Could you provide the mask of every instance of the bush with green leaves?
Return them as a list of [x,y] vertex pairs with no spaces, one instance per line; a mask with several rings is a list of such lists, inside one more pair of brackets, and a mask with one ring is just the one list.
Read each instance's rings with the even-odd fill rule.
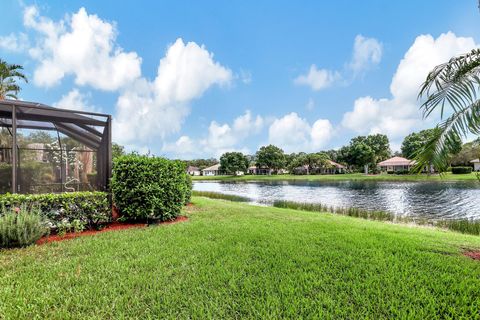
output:
[[472,167],[465,167],[460,166],[456,167],[452,167],[451,170],[452,174],[470,174],[472,171]]
[[46,220],[53,231],[57,231],[65,224],[71,224],[75,221],[75,225],[82,225],[82,228],[91,229],[98,229],[112,220],[112,216],[108,194],[103,192],[71,192],[73,193],[51,194],[10,194],[0,195],[0,207],[4,207],[8,209],[24,206],[28,209],[37,208]]
[[49,229],[46,225],[45,220],[38,207],[27,208],[24,204],[23,206],[9,209],[2,207],[0,214],[0,248],[9,248],[24,247],[33,244],[43,236],[48,233]]
[[146,221],[153,220],[165,221],[175,219],[180,213],[183,206],[188,200],[191,189],[191,185],[187,177],[185,165],[182,161],[170,160],[164,158],[145,156],[136,154],[122,155],[114,160],[113,173],[111,184],[114,202],[120,213],[123,219],[130,220]]

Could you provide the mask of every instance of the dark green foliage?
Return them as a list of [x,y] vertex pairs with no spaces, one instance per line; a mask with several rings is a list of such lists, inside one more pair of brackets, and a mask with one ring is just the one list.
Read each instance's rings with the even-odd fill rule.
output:
[[240,152],[228,152],[223,154],[220,158],[220,164],[221,170],[227,173],[236,175],[237,171],[246,172],[249,165],[249,161],[247,157]]
[[370,167],[375,167],[377,163],[387,159],[391,154],[388,137],[386,135],[378,134],[365,136],[359,136],[351,139],[350,144],[341,148],[337,153],[337,159],[342,162],[355,166],[359,170],[363,167],[365,172]]
[[23,80],[28,83],[27,77],[22,73],[23,67],[20,65],[10,64],[0,58],[0,100],[9,98],[12,99],[17,99],[17,95],[21,89],[20,85],[18,84],[18,80]]
[[114,162],[111,184],[114,202],[123,217],[127,219],[144,221],[149,220],[156,220],[165,221],[175,219],[179,214],[188,197],[191,187],[187,179],[186,168],[184,162],[177,160],[170,160],[158,157],[152,157],[133,154],[118,157]]
[[451,170],[452,174],[470,174],[472,171],[472,167],[452,167]]
[[269,168],[274,170],[275,172],[284,167],[286,160],[284,152],[282,149],[273,145],[270,145],[261,147],[259,151],[257,151],[256,156],[256,166],[260,168]]
[[471,165],[470,161],[474,159],[476,159],[480,157],[480,139],[471,142],[465,143],[462,147],[461,151],[453,157],[451,162],[452,166],[469,166]]
[[252,200],[247,197],[240,196],[236,195],[224,194],[215,192],[205,191],[193,191],[193,195],[196,196],[200,196],[215,199],[219,199],[232,201],[239,202],[249,202]]
[[[402,143],[401,150],[403,156],[409,159],[412,159],[422,152],[422,150],[426,147],[428,143],[435,135],[435,129],[426,129],[428,130],[423,130],[417,133],[416,132],[412,133],[405,137]],[[452,141],[450,146],[451,154],[454,155],[460,152],[462,148],[462,143],[460,138],[456,137]]]
[[24,247],[33,244],[49,231],[45,223],[44,217],[42,215],[40,210],[36,206],[28,209],[25,205],[18,208],[7,209],[3,207],[0,212],[0,248],[9,248]]
[[121,145],[114,142],[112,144],[112,159],[115,159],[121,156],[126,154],[124,146]]
[[23,206],[28,210],[38,209],[46,220],[52,230],[57,230],[60,225],[78,220],[88,229],[95,229],[100,227],[111,221],[111,212],[107,194],[103,192],[71,192],[73,193],[51,194],[36,194],[32,195],[18,194],[10,194],[0,195],[0,207],[4,207],[8,209],[12,209]]

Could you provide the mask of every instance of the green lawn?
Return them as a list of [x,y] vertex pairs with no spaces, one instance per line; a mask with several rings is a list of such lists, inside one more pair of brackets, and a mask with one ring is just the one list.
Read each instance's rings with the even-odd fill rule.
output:
[[169,318],[173,319],[282,318],[441,318],[480,318],[480,262],[462,256],[462,249],[480,249],[480,238],[432,229],[390,224],[334,215],[265,207],[195,197],[195,207],[188,208],[189,221],[177,224],[105,233],[52,244],[0,252],[0,318],[15,319],[42,318],[75,319]]
[[354,173],[352,174],[318,175],[292,175],[288,174],[284,175],[259,175],[229,176],[195,176],[191,178],[194,180],[211,180],[234,181],[272,181],[276,180],[280,181],[285,180],[320,181],[334,181],[357,180],[386,181],[479,181],[475,173],[467,174],[455,174],[447,173],[441,176],[437,174],[433,175],[427,175],[423,174],[415,175],[398,175],[388,174],[366,175],[359,173]]

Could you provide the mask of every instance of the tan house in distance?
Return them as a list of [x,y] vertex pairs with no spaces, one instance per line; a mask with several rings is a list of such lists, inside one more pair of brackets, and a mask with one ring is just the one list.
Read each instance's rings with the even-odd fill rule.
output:
[[476,158],[478,159],[471,160],[470,163],[472,163],[474,166],[474,171],[480,171],[480,159]]
[[411,160],[401,157],[396,156],[381,162],[377,164],[379,165],[378,166],[382,172],[394,173],[395,172],[408,171],[415,165],[415,161]]

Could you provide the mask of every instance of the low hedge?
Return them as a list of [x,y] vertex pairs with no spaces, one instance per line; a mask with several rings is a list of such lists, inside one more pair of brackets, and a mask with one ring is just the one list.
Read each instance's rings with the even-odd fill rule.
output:
[[121,216],[126,220],[138,220],[143,221],[156,220],[163,221],[175,219],[180,213],[184,204],[189,201],[191,190],[191,183],[187,174],[185,165],[182,161],[164,159],[166,158],[144,156],[136,154],[131,154],[117,157],[114,162],[111,186],[115,206],[119,208]]
[[460,167],[452,167],[451,170],[452,174],[470,174],[472,171],[472,167],[458,166]]
[[0,207],[4,207],[10,209],[23,206],[29,209],[36,207],[39,209],[47,220],[51,229],[57,231],[71,224],[81,224],[84,228],[91,229],[97,229],[112,221],[112,216],[107,193],[101,192],[70,192],[72,193],[52,194],[8,194],[0,195]]

